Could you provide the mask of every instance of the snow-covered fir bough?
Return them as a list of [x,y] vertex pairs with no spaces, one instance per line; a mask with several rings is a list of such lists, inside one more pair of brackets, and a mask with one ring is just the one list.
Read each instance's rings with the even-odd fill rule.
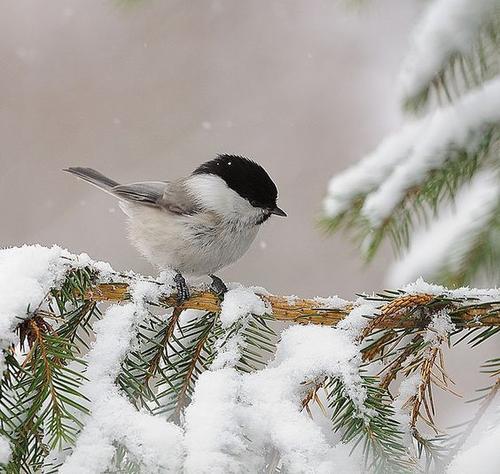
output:
[[366,256],[372,258],[384,238],[390,240],[400,260],[391,271],[387,282],[391,285],[407,283],[420,276],[450,285],[464,285],[477,277],[495,284],[499,283],[500,245],[500,179],[499,175],[500,137],[500,0],[434,0],[428,4],[421,20],[414,32],[412,46],[400,73],[399,86],[406,121],[400,129],[386,137],[374,151],[348,170],[332,178],[324,204],[324,223],[329,230],[344,228],[353,232]]
[[[467,438],[426,437],[420,427],[434,421],[432,390],[449,390],[449,377],[444,368],[443,345],[464,340],[473,347],[492,336],[500,327],[500,292],[496,290],[448,289],[420,281],[396,291],[361,297],[351,302],[336,297],[311,299],[271,296],[261,289],[232,285],[222,302],[205,288],[197,288],[190,299],[178,306],[173,275],[163,273],[157,281],[133,274],[117,274],[107,264],[94,262],[86,255],[75,256],[57,247],[26,246],[0,250],[0,339],[2,346],[2,372],[0,406],[0,460],[7,472],[50,472],[75,473],[128,472],[244,473],[285,471],[294,473],[417,472],[428,467],[458,472],[479,454],[496,463],[492,436],[496,436],[494,398],[499,385],[494,378],[479,408],[491,414],[491,431],[467,452],[462,449]],[[498,379],[499,361],[490,361],[487,367]],[[278,325],[279,320],[301,322],[286,328]],[[407,381],[399,386],[397,375],[403,375]],[[466,427],[471,430],[477,419]]]
[[[389,272],[386,283],[391,287],[399,287],[421,277],[452,287],[467,285],[498,286],[500,282],[500,83],[500,0],[433,0],[425,5],[424,12],[412,36],[412,43],[399,77],[399,90],[405,121],[400,129],[387,136],[373,152],[349,169],[331,179],[324,203],[324,224],[328,231],[346,230],[356,239],[363,254],[370,261],[384,241],[390,241],[398,259]],[[456,445],[444,458],[444,465],[455,455],[455,460],[447,469],[454,473],[483,472],[500,472],[500,456],[485,446],[499,442],[493,431],[486,431],[483,441],[466,453],[458,455],[474,427],[478,426],[486,408],[482,408],[470,422],[464,434],[458,436]],[[492,345],[493,359],[485,364],[495,379],[484,400],[492,406],[498,405],[499,372],[498,344]],[[416,398],[423,397],[422,386],[416,388],[417,378],[410,377],[403,382],[394,403],[397,408],[407,406],[407,394],[416,391]],[[410,434],[422,449],[426,448],[419,431],[411,430]],[[428,353],[428,377],[432,372],[430,366],[438,354]],[[427,411],[428,426],[433,426],[431,406]],[[497,328],[492,328],[489,333],[498,342]],[[404,359],[409,350],[401,351],[400,358]],[[494,416],[489,427],[499,423]],[[434,468],[441,473],[445,466]]]

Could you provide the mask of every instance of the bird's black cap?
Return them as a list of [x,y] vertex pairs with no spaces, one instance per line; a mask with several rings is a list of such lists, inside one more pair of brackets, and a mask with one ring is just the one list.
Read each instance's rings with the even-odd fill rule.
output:
[[254,206],[271,210],[275,215],[287,215],[276,206],[278,191],[275,184],[264,169],[260,165],[249,159],[235,155],[221,154],[216,158],[201,165],[193,172],[194,175],[199,174],[210,174],[218,176],[224,180],[230,188],[246,199]]

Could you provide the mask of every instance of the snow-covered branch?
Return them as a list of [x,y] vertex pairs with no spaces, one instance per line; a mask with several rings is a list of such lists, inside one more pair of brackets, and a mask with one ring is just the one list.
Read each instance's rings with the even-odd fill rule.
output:
[[473,152],[480,144],[479,137],[487,127],[500,123],[500,77],[484,84],[482,88],[472,91],[465,95],[455,104],[438,109],[429,117],[413,124],[408,125],[397,134],[389,137],[382,143],[374,154],[351,169],[333,178],[329,186],[328,196],[325,201],[325,210],[327,217],[334,218],[347,209],[357,196],[365,199],[360,213],[375,227],[381,226],[407,195],[429,177],[429,173],[444,166],[446,161],[450,159],[450,151],[463,150]]
[[[498,158],[500,150],[500,2],[496,0],[432,0],[426,5],[421,19],[413,32],[411,47],[400,73],[399,82],[403,111],[422,112],[418,117],[408,115],[400,129],[387,136],[375,150],[355,165],[331,179],[324,202],[324,223],[329,232],[343,228],[351,231],[365,257],[370,260],[385,239],[390,240],[397,256],[408,254],[397,266],[389,280],[391,284],[401,284],[417,276],[430,277],[449,286],[463,285],[478,277],[497,281],[499,256],[500,206],[498,199]],[[487,189],[474,193],[480,197],[476,205],[464,196],[467,188],[477,173],[487,177]]]
[[[450,290],[438,285],[430,285],[420,280],[418,283],[406,286],[395,293],[387,293],[384,297],[380,296],[379,313],[391,317],[377,319],[371,330],[395,328],[415,328],[424,325],[428,316],[425,311],[430,307],[440,304],[448,307],[449,312],[453,315],[455,323],[461,327],[474,328],[484,326],[500,326],[500,290],[477,290],[465,288],[457,290]],[[318,297],[310,299],[294,297],[270,295],[264,292],[258,294],[268,310],[269,316],[278,321],[327,325],[336,325],[364,303],[363,297],[353,302],[334,297]],[[91,288],[83,297],[90,301],[101,301],[116,302],[125,301],[129,298],[128,283],[104,283]],[[221,300],[212,291],[195,291],[191,298],[181,304],[179,308],[217,312],[221,312]],[[174,293],[159,300],[167,307],[176,307],[176,294]],[[367,300],[371,299],[372,295],[367,295]]]
[[[414,472],[419,463],[413,444],[424,445],[432,463],[433,445],[419,430],[419,419],[433,407],[432,390],[449,390],[440,346],[456,335],[463,339],[472,335],[475,344],[495,335],[500,325],[500,290],[450,289],[418,281],[399,290],[364,296],[350,302],[337,297],[309,299],[273,296],[261,289],[232,285],[222,300],[205,289],[193,287],[193,297],[178,306],[172,274],[162,273],[156,280],[132,273],[121,274],[85,255],[76,256],[57,247],[28,246],[0,251],[0,321],[3,362],[0,397],[0,462],[11,472],[46,469],[65,473],[134,472],[183,472],[195,474],[218,472],[275,472],[282,467],[291,473],[318,472],[361,472],[363,459],[355,449],[358,444],[367,446],[364,460],[373,472]],[[328,418],[336,434],[322,428],[328,421],[310,417],[316,404]],[[281,330],[279,338],[273,328],[278,321],[299,322]],[[412,382],[398,389],[398,374]],[[389,389],[398,396],[392,402]]]
[[[403,66],[399,79],[401,96],[408,101],[425,93],[432,83],[446,87],[443,78],[443,72],[457,56],[466,57],[472,53],[481,29],[486,29],[486,25],[491,25],[500,14],[500,6],[497,0],[436,0],[431,2],[424,16],[414,31],[412,48]],[[450,70],[454,67],[452,63]]]
[[471,183],[460,190],[456,198],[427,229],[421,229],[414,237],[409,249],[401,259],[392,266],[386,282],[391,286],[396,286],[408,283],[421,276],[435,281],[440,277],[445,279],[449,275],[469,280],[477,267],[484,264],[487,269],[487,264],[482,257],[494,252],[490,247],[490,242],[497,239],[488,239],[488,233],[495,229],[493,221],[499,217],[500,191],[498,176],[490,171],[483,171],[474,176]]

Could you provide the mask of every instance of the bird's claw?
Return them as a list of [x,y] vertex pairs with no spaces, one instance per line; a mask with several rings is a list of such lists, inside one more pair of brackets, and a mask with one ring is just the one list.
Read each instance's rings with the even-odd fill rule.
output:
[[184,278],[180,273],[177,273],[174,278],[174,282],[176,283],[177,295],[177,301],[178,305],[180,305],[190,298],[190,291]]
[[221,300],[224,298],[224,294],[228,291],[228,289],[224,282],[218,277],[214,275],[209,275],[212,280],[212,282],[210,286],[210,290],[218,296]]

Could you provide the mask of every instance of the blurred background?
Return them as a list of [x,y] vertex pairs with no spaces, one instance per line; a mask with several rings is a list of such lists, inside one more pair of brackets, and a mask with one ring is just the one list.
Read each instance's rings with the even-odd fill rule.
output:
[[114,268],[151,274],[156,271],[126,242],[124,218],[114,199],[60,171],[64,167],[77,165],[93,167],[121,182],[180,177],[220,152],[246,155],[261,163],[276,181],[280,191],[280,206],[288,212],[288,219],[271,219],[263,228],[252,248],[243,259],[221,273],[225,279],[263,286],[274,293],[309,295],[337,293],[349,299],[356,292],[381,288],[391,254],[385,251],[367,268],[346,235],[324,236],[316,224],[329,178],[367,153],[402,120],[393,86],[421,5],[417,1],[377,0],[358,8],[333,0],[256,0],[244,2],[217,0],[190,2],[178,0],[145,0],[141,2],[54,0],[47,2],[24,0],[0,4],[0,131],[1,247],[27,243],[58,244],[77,254],[84,251],[96,259],[108,260]]

